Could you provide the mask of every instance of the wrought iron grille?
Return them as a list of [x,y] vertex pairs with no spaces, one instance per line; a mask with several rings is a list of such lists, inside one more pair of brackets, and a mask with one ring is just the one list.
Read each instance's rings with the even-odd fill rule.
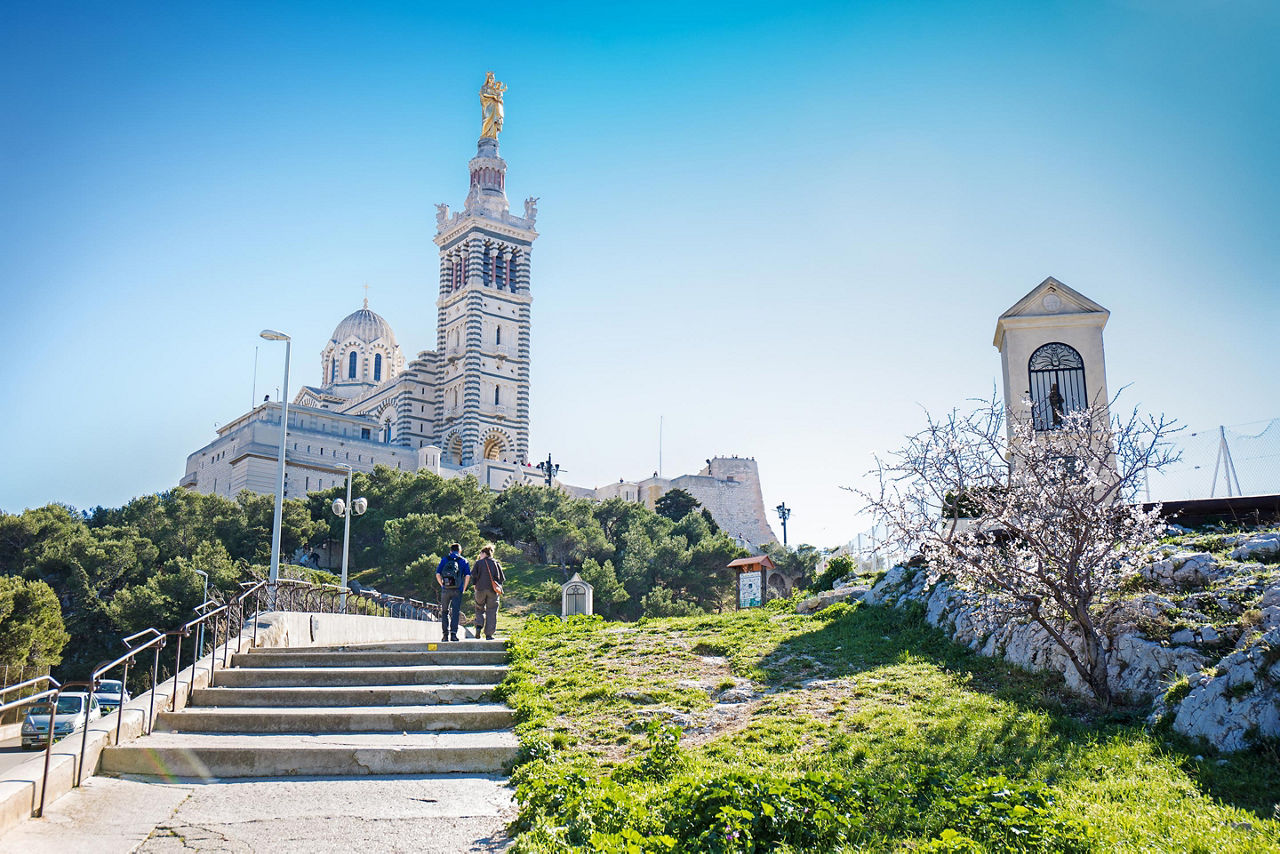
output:
[[1086,409],[1088,405],[1083,358],[1074,348],[1059,342],[1044,344],[1034,351],[1029,361],[1029,374],[1033,424],[1035,431],[1059,430],[1064,415]]

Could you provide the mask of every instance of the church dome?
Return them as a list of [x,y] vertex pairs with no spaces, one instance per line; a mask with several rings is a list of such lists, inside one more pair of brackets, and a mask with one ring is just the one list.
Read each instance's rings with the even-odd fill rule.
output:
[[330,341],[341,343],[353,338],[365,343],[371,343],[382,338],[393,347],[397,346],[394,334],[388,322],[381,316],[368,308],[367,298],[363,307],[344,318],[337,326]]

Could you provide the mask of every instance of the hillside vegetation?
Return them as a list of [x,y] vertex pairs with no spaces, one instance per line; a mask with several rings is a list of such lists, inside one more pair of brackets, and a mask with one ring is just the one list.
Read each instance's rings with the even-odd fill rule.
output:
[[[542,487],[520,486],[495,494],[471,478],[447,481],[435,475],[382,468],[354,475],[354,493],[368,498],[369,512],[351,522],[351,577],[384,593],[434,600],[434,568],[452,541],[461,542],[465,555],[474,556],[485,541],[493,541],[513,577],[504,614],[559,612],[559,585],[572,570],[594,584],[596,611],[617,618],[706,613],[732,602],[732,580],[725,564],[743,553],[695,503],[662,513],[618,499],[595,503]],[[178,489],[138,498],[119,508],[98,508],[85,512],[57,504],[13,514],[0,513],[0,578],[16,579],[0,589],[0,628],[24,642],[0,643],[0,666],[47,668],[62,678],[83,678],[95,664],[118,654],[120,638],[149,627],[170,628],[186,622],[202,600],[206,572],[212,597],[224,597],[238,590],[239,582],[267,575],[274,496],[242,493],[235,500]],[[339,561],[344,522],[330,511],[330,502],[346,490],[336,488],[285,502],[282,527],[283,558],[327,551]],[[336,582],[332,573],[286,564],[282,576]],[[132,688],[141,688],[150,676],[146,668],[134,668]]]
[[515,827],[519,852],[583,851],[654,852],[918,850],[922,851],[1280,851],[1280,753],[1274,748],[1221,758],[1118,712],[1106,716],[1072,698],[1055,676],[1033,674],[972,654],[926,624],[921,611],[840,604],[812,616],[797,615],[784,599],[763,609],[623,624],[594,619],[532,620],[512,639],[513,671],[501,690],[518,711],[523,760],[514,774],[520,811]]

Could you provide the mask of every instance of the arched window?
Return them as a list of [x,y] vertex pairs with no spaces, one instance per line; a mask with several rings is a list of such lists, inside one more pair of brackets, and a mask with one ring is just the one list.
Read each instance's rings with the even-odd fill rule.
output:
[[374,365],[374,376],[373,378],[375,382],[380,382],[381,378],[381,372],[382,358],[381,354],[375,354]]
[[336,383],[339,378],[339,362],[335,355],[331,360],[331,382]]
[[1083,359],[1075,349],[1063,343],[1054,342],[1043,345],[1034,351],[1029,361],[1030,394],[1034,430],[1041,431],[1060,429],[1064,415],[1088,409]]
[[496,327],[495,338],[495,343],[500,346],[502,342],[502,328],[500,325]]
[[348,379],[355,379],[357,375],[356,373],[357,369],[357,353],[353,351],[349,353],[348,366]]
[[494,405],[500,405],[500,386],[495,385],[494,392]]

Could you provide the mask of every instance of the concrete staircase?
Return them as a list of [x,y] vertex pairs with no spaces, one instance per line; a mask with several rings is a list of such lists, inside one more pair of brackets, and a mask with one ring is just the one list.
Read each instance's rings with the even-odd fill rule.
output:
[[195,690],[189,707],[173,713],[159,712],[153,734],[105,751],[101,762],[106,773],[208,778],[385,775],[462,772],[499,773],[516,755],[512,709],[492,701],[493,689],[506,675],[504,642],[472,640],[452,643],[388,643],[329,647],[269,648],[233,655],[230,668],[215,672],[212,687]]

